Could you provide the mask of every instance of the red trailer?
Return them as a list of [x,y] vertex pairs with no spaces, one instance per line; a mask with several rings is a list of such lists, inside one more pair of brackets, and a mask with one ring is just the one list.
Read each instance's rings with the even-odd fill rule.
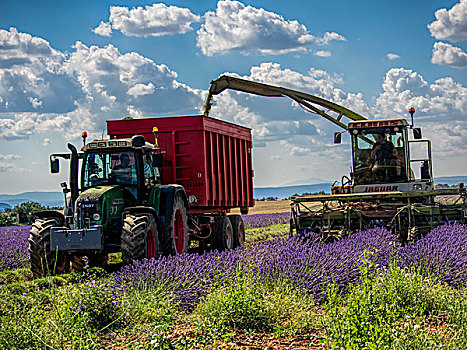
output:
[[225,213],[236,207],[241,209],[242,214],[248,213],[248,208],[254,206],[253,191],[252,144],[251,129],[217,119],[200,115],[186,116],[115,120],[107,121],[107,128],[110,138],[126,138],[142,134],[147,142],[154,143],[155,139],[153,128],[158,127],[158,144],[163,153],[164,165],[161,169],[161,176],[162,184],[178,184],[184,186],[190,205],[187,214]]

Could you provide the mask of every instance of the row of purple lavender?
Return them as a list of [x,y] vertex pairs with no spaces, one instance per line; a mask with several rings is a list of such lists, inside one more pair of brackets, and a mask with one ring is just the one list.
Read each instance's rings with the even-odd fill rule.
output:
[[[221,252],[213,251],[202,254],[186,254],[179,256],[140,261],[124,267],[118,272],[112,275],[107,284],[119,290],[130,290],[134,288],[155,288],[171,294],[188,310],[193,309],[202,297],[218,286],[225,284],[241,275],[245,278],[258,279],[267,282],[282,281],[286,280],[300,290],[313,296],[318,300],[322,299],[325,285],[333,281],[341,291],[345,291],[351,283],[357,283],[365,267],[374,270],[395,264],[403,268],[417,267],[428,273],[439,283],[445,283],[456,288],[463,288],[467,282],[467,227],[459,224],[446,224],[435,229],[429,234],[415,243],[404,246],[399,246],[396,239],[386,229],[376,228],[356,233],[342,240],[326,244],[318,241],[313,233],[249,245],[242,249]],[[0,229],[0,270],[13,269],[27,265],[27,240],[29,227],[13,227]]]

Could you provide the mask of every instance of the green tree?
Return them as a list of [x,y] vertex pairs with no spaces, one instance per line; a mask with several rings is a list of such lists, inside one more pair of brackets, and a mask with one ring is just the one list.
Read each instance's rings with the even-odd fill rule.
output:
[[11,226],[12,226],[17,224],[16,220],[16,216],[13,216],[8,213],[0,213],[0,227]]
[[34,216],[33,214],[35,211],[46,210],[47,208],[36,202],[24,202],[14,207],[11,212],[17,215],[19,224],[32,224],[34,220]]

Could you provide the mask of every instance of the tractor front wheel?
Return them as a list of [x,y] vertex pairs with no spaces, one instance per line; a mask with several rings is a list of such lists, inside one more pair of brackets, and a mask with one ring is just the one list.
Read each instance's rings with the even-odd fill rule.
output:
[[121,242],[122,259],[125,264],[131,263],[135,260],[157,258],[159,255],[159,246],[157,226],[155,219],[150,215],[127,215],[124,220]]
[[162,252],[166,255],[178,255],[187,252],[189,240],[188,237],[188,230],[186,208],[185,203],[181,194],[176,194],[173,203],[173,209],[171,217],[168,218],[163,229],[161,240],[162,244]]
[[48,275],[54,275],[68,272],[70,264],[69,257],[67,254],[59,251],[51,251],[50,246],[50,234],[51,228],[61,226],[55,218],[45,218],[43,219],[36,219],[32,226],[28,240],[29,244],[29,248],[28,249],[30,257],[31,270],[34,276],[38,278]]

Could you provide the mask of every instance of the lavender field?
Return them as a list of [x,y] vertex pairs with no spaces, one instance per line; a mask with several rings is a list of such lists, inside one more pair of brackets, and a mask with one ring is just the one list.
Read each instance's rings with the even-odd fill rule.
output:
[[[372,297],[364,302],[365,308],[373,302],[383,284],[385,293],[392,288],[396,291],[392,298],[394,303],[404,295],[402,305],[411,307],[403,312],[384,307],[384,322],[379,326],[384,334],[385,328],[392,329],[401,317],[428,326],[425,317],[452,313],[452,320],[448,317],[455,326],[450,334],[458,345],[466,334],[455,327],[462,327],[465,317],[457,318],[455,312],[464,312],[467,277],[467,227],[459,224],[447,224],[437,228],[417,242],[401,246],[390,232],[382,228],[376,228],[356,233],[344,239],[331,243],[321,243],[312,231],[299,236],[287,237],[288,213],[244,215],[247,234],[274,227],[282,232],[282,237],[248,244],[244,248],[221,252],[215,251],[134,262],[109,275],[104,273],[102,278],[89,273],[77,282],[72,278],[60,290],[66,291],[66,301],[59,301],[66,306],[68,316],[83,323],[84,327],[98,335],[115,328],[127,330],[128,324],[122,320],[130,315],[141,322],[160,322],[161,305],[165,305],[163,309],[179,315],[185,315],[183,319],[191,325],[200,323],[205,325],[204,334],[210,329],[254,329],[270,332],[280,324],[294,334],[316,330],[317,322],[327,322],[334,327],[327,331],[326,347],[347,347],[351,344],[367,344],[368,340],[360,333],[343,344],[339,326],[349,316],[349,324],[361,319],[361,324],[347,326],[365,328],[369,321],[380,322],[373,314],[381,313],[381,305],[364,316],[349,315],[356,297],[358,302],[366,290]],[[12,227],[0,229],[0,270],[13,270],[28,267],[27,248],[28,227]],[[148,301],[140,296],[151,294],[150,306],[157,298],[159,311],[151,313],[159,315],[148,318],[147,312],[135,311],[135,299]],[[424,343],[425,339],[444,344],[443,336],[428,331],[410,340]],[[404,329],[395,335],[390,332],[374,342],[383,340],[393,347],[406,335]],[[12,289],[5,285],[0,291],[0,299],[9,300]],[[178,323],[172,319],[166,326],[168,333]],[[23,290],[23,296],[36,293],[29,287]],[[431,306],[434,298],[443,305]],[[452,311],[453,304],[462,309]]]

